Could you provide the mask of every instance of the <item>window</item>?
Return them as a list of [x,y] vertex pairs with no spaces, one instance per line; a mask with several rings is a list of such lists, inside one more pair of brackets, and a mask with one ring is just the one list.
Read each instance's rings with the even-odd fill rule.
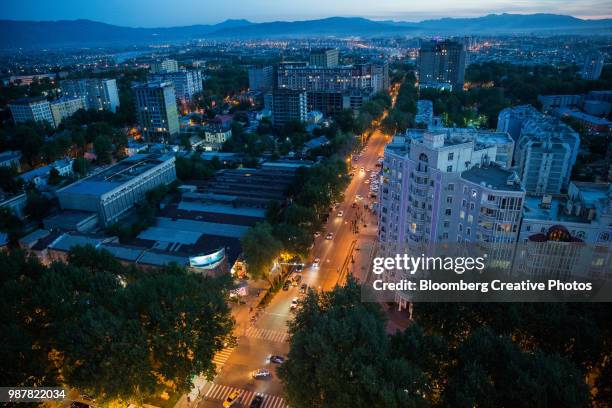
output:
[[450,208],[447,208],[445,211],[445,215],[450,216],[452,212]]
[[462,224],[458,224],[458,230],[461,232],[463,229],[463,225]]
[[446,201],[447,204],[452,204],[452,196],[447,196]]
[[449,183],[448,186],[448,191],[454,191],[454,185],[453,183]]
[[471,223],[473,222],[473,217],[472,215],[468,215],[467,220],[470,224]]
[[443,225],[445,229],[446,228],[449,228],[450,224],[450,222],[448,221],[444,221]]
[[468,189],[467,186],[464,186],[463,191],[464,194],[467,194],[468,193]]
[[471,235],[471,228],[468,227],[466,230],[466,233],[468,236]]
[[474,210],[475,206],[475,205],[472,201],[470,204],[470,210]]
[[453,160],[454,154],[455,153],[451,152],[449,153],[448,154],[448,159],[449,161]]
[[447,172],[452,172],[452,165],[448,165],[450,166],[447,166]]
[[462,211],[460,211],[460,218],[463,219],[465,218],[465,213],[462,209]]

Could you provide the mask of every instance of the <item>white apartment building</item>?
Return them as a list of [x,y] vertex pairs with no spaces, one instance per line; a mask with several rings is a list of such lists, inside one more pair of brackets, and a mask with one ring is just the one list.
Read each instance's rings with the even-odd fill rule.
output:
[[178,71],[162,72],[149,74],[148,78],[150,82],[170,82],[174,85],[176,98],[181,102],[186,102],[192,99],[195,95],[203,90],[202,75],[199,70],[176,70]]
[[38,122],[46,122],[50,125],[55,126],[50,104],[44,97],[38,97],[36,98],[23,98],[9,103],[9,107],[14,121],[17,124],[31,121]]
[[120,104],[117,85],[115,79],[90,78],[81,78],[83,79],[66,80],[60,81],[60,87],[64,96],[71,97],[80,97],[84,99],[85,109],[104,110],[115,112]]

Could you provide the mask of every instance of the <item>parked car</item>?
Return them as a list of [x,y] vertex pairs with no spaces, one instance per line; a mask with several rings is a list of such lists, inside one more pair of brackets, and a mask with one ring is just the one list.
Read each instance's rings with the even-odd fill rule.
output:
[[321,232],[317,231],[314,233],[314,238],[317,238],[321,236]]
[[298,304],[298,300],[297,298],[293,298],[291,302],[290,310],[291,308],[291,310],[295,310],[297,308]]
[[242,391],[238,389],[232,392],[226,399],[223,403],[223,408],[228,408],[234,405],[237,401],[240,396]]
[[340,210],[337,214],[338,217],[343,217],[343,210]]
[[298,286],[299,282],[301,281],[302,277],[300,274],[294,274],[292,278],[292,282],[293,286]]
[[251,375],[253,379],[258,379],[270,377],[271,374],[269,370],[264,368],[261,368],[254,371],[253,371]]
[[307,292],[308,286],[306,283],[302,283],[302,285],[300,287],[300,293],[305,294]]
[[283,285],[283,289],[284,291],[288,291],[291,284],[292,283],[288,280],[286,280]]
[[312,265],[313,268],[318,268],[320,263],[320,258],[315,258]]
[[331,232],[329,232],[326,237],[326,240],[332,240],[333,238],[333,233]]
[[268,360],[272,363],[279,364],[283,364],[285,360],[285,357],[278,355],[270,355],[268,358]]

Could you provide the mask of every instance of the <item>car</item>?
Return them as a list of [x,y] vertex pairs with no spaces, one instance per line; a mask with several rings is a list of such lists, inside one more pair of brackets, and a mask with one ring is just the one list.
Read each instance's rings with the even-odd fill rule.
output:
[[321,232],[320,231],[316,231],[314,234],[314,237],[317,238],[321,236]]
[[365,168],[364,167],[360,167],[360,171],[361,173],[365,173]]
[[291,302],[290,310],[291,308],[291,310],[295,310],[297,308],[298,304],[298,298],[293,298]]
[[338,217],[343,217],[343,210],[340,210],[337,214]]
[[263,395],[257,394],[253,399],[250,404],[249,408],[261,408],[263,405],[264,399]]
[[333,234],[334,233],[330,232],[326,235],[326,240],[332,240],[333,238]]
[[360,195],[358,193],[355,197],[355,199],[359,201],[359,200],[363,200],[363,197]]
[[268,360],[272,363],[279,364],[283,364],[285,360],[285,357],[278,355],[270,355],[268,358]]
[[284,291],[288,291],[291,284],[289,280],[286,280],[283,285],[283,289]]
[[316,258],[313,260],[312,267],[317,268],[319,267],[320,259],[321,258]]
[[271,376],[271,374],[269,370],[264,368],[260,368],[252,372],[251,375],[253,379],[257,379],[266,378]]
[[236,390],[235,390],[227,397],[223,403],[223,408],[228,408],[232,406],[236,403],[240,396],[242,392],[242,391],[238,389]]
[[365,184],[369,184],[370,182],[371,181],[367,179],[363,182],[365,182]]
[[355,202],[353,202],[351,206],[352,208],[356,208],[357,207],[357,203]]
[[302,283],[302,285],[300,287],[300,293],[305,294],[307,292],[308,286],[306,283]]
[[295,272],[299,272],[298,273],[302,271],[304,266],[303,264],[297,264],[295,268]]
[[292,282],[293,286],[298,286],[298,285],[302,278],[302,276],[298,274],[295,274],[292,279]]

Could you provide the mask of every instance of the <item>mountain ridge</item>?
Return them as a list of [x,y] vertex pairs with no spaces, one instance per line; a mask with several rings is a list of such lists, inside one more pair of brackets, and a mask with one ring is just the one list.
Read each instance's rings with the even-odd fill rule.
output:
[[501,13],[469,18],[457,18],[449,17],[412,22],[384,20],[380,21],[359,17],[329,17],[315,20],[277,21],[256,23],[243,19],[226,20],[216,24],[199,24],[183,26],[148,28],[119,26],[85,19],[49,21],[0,20],[0,48],[45,48],[140,44],[183,41],[198,38],[223,39],[289,38],[310,37],[375,37],[395,35],[478,34],[507,34],[546,33],[551,34],[612,33],[612,19],[592,20],[550,13],[520,14]]

